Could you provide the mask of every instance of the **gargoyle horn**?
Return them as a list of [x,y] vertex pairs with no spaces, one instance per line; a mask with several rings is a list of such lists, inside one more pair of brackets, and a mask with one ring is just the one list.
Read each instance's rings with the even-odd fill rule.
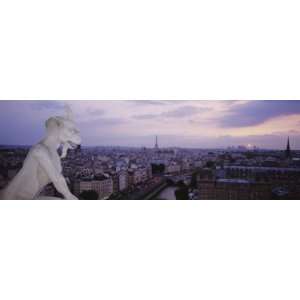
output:
[[65,115],[66,119],[71,120],[69,121],[74,121],[74,115],[70,106],[68,105],[70,104],[65,104]]

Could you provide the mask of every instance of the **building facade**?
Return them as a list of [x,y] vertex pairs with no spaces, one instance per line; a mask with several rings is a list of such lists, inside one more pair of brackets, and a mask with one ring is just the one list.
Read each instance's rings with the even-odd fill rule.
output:
[[113,192],[113,181],[111,177],[103,179],[83,180],[79,180],[75,181],[73,186],[74,192],[74,193],[77,197],[84,191],[94,191],[98,193],[98,199],[107,199]]
[[236,167],[231,167],[227,169],[223,178],[218,178],[216,170],[204,169],[197,175],[197,184],[199,196],[199,199],[223,200],[244,200],[267,199],[296,199],[300,198],[300,170],[292,169],[266,168]]

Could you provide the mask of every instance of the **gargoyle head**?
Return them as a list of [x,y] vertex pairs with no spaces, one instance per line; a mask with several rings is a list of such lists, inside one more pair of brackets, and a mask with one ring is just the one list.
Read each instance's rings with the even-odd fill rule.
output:
[[78,147],[81,143],[81,139],[79,130],[77,129],[74,121],[72,111],[68,105],[66,108],[66,114],[64,117],[58,116],[49,118],[46,122],[46,127],[48,135],[51,135],[56,137],[59,143],[59,144],[63,145],[63,151],[61,157],[65,157],[68,149],[73,149]]

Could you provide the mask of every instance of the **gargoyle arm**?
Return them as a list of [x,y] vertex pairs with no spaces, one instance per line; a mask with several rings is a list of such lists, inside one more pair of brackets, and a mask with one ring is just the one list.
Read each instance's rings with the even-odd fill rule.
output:
[[40,150],[41,149],[37,149],[34,153],[35,158],[37,159],[41,166],[52,182],[57,190],[57,191],[63,195],[65,199],[77,199],[70,191],[67,185],[65,178],[56,170],[47,154]]

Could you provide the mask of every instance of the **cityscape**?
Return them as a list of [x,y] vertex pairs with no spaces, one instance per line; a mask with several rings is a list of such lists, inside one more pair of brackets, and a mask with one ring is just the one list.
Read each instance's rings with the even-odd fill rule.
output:
[[[146,121],[135,128],[140,133],[136,139],[138,143],[147,140],[143,145],[138,146],[133,143],[134,136],[130,136],[128,127],[126,132],[126,124],[104,116],[104,105],[113,106],[117,104],[97,102],[98,108],[93,104],[93,112],[87,104],[86,110],[92,115],[101,116],[102,121],[97,128],[94,121],[87,131],[79,120],[79,127],[82,140],[82,145],[68,151],[68,155],[62,159],[62,174],[66,180],[69,190],[79,199],[92,200],[219,200],[300,199],[300,151],[296,148],[299,142],[298,129],[300,122],[300,101],[226,101],[177,101],[154,101],[139,104],[146,101],[123,101],[119,103],[138,107],[143,112],[137,117],[137,110],[132,111],[135,120],[142,118]],[[21,126],[15,126],[19,118],[15,118],[10,126],[1,126],[0,157],[0,190],[5,188],[21,169],[36,134],[40,134],[40,139],[43,133],[34,130],[31,136],[32,118],[26,128],[25,120],[20,120]],[[150,119],[162,118],[168,128],[179,126],[187,132],[186,121],[190,124],[196,123],[199,131],[199,141],[205,136],[207,141],[213,140],[216,129],[216,118],[212,119],[209,113],[215,113],[209,106],[210,102],[220,110],[219,105],[228,110],[228,119],[222,118],[220,130],[236,132],[235,136],[221,138],[223,145],[196,145],[188,133],[182,137],[181,143],[175,144],[175,140],[167,140],[170,133],[159,126],[152,128],[157,134],[151,135],[152,131],[148,129],[146,137],[142,138],[140,132]],[[38,115],[38,121],[61,110],[61,103],[57,101],[43,101],[44,103],[33,103],[38,101],[23,101]],[[128,136],[128,144],[124,145],[124,138],[120,142],[121,146],[108,139],[111,144],[92,145],[85,141],[85,136],[92,136],[98,129],[102,130],[101,137],[105,135],[118,136],[118,132]],[[24,103],[0,101],[2,117],[8,122],[10,113],[16,113]],[[42,197],[62,197],[51,182],[39,192]],[[159,111],[154,117],[155,110],[167,107],[173,110]],[[212,136],[208,136],[209,122],[215,123],[211,128]],[[242,119],[231,120],[239,111]],[[19,131],[21,136],[12,136],[14,130]],[[254,115],[251,109],[253,105],[258,112]],[[272,128],[281,122],[283,122],[279,128]],[[188,139],[192,145],[183,145]],[[253,134],[240,135],[252,130]],[[207,120],[201,110],[208,114]],[[24,137],[28,140],[28,144],[24,144]],[[70,101],[73,107],[76,101]],[[198,123],[198,116],[203,116]],[[106,119],[106,127],[102,119]],[[58,154],[63,151],[59,147]],[[226,110],[221,111],[226,115]],[[181,139],[178,133],[177,139]]]

